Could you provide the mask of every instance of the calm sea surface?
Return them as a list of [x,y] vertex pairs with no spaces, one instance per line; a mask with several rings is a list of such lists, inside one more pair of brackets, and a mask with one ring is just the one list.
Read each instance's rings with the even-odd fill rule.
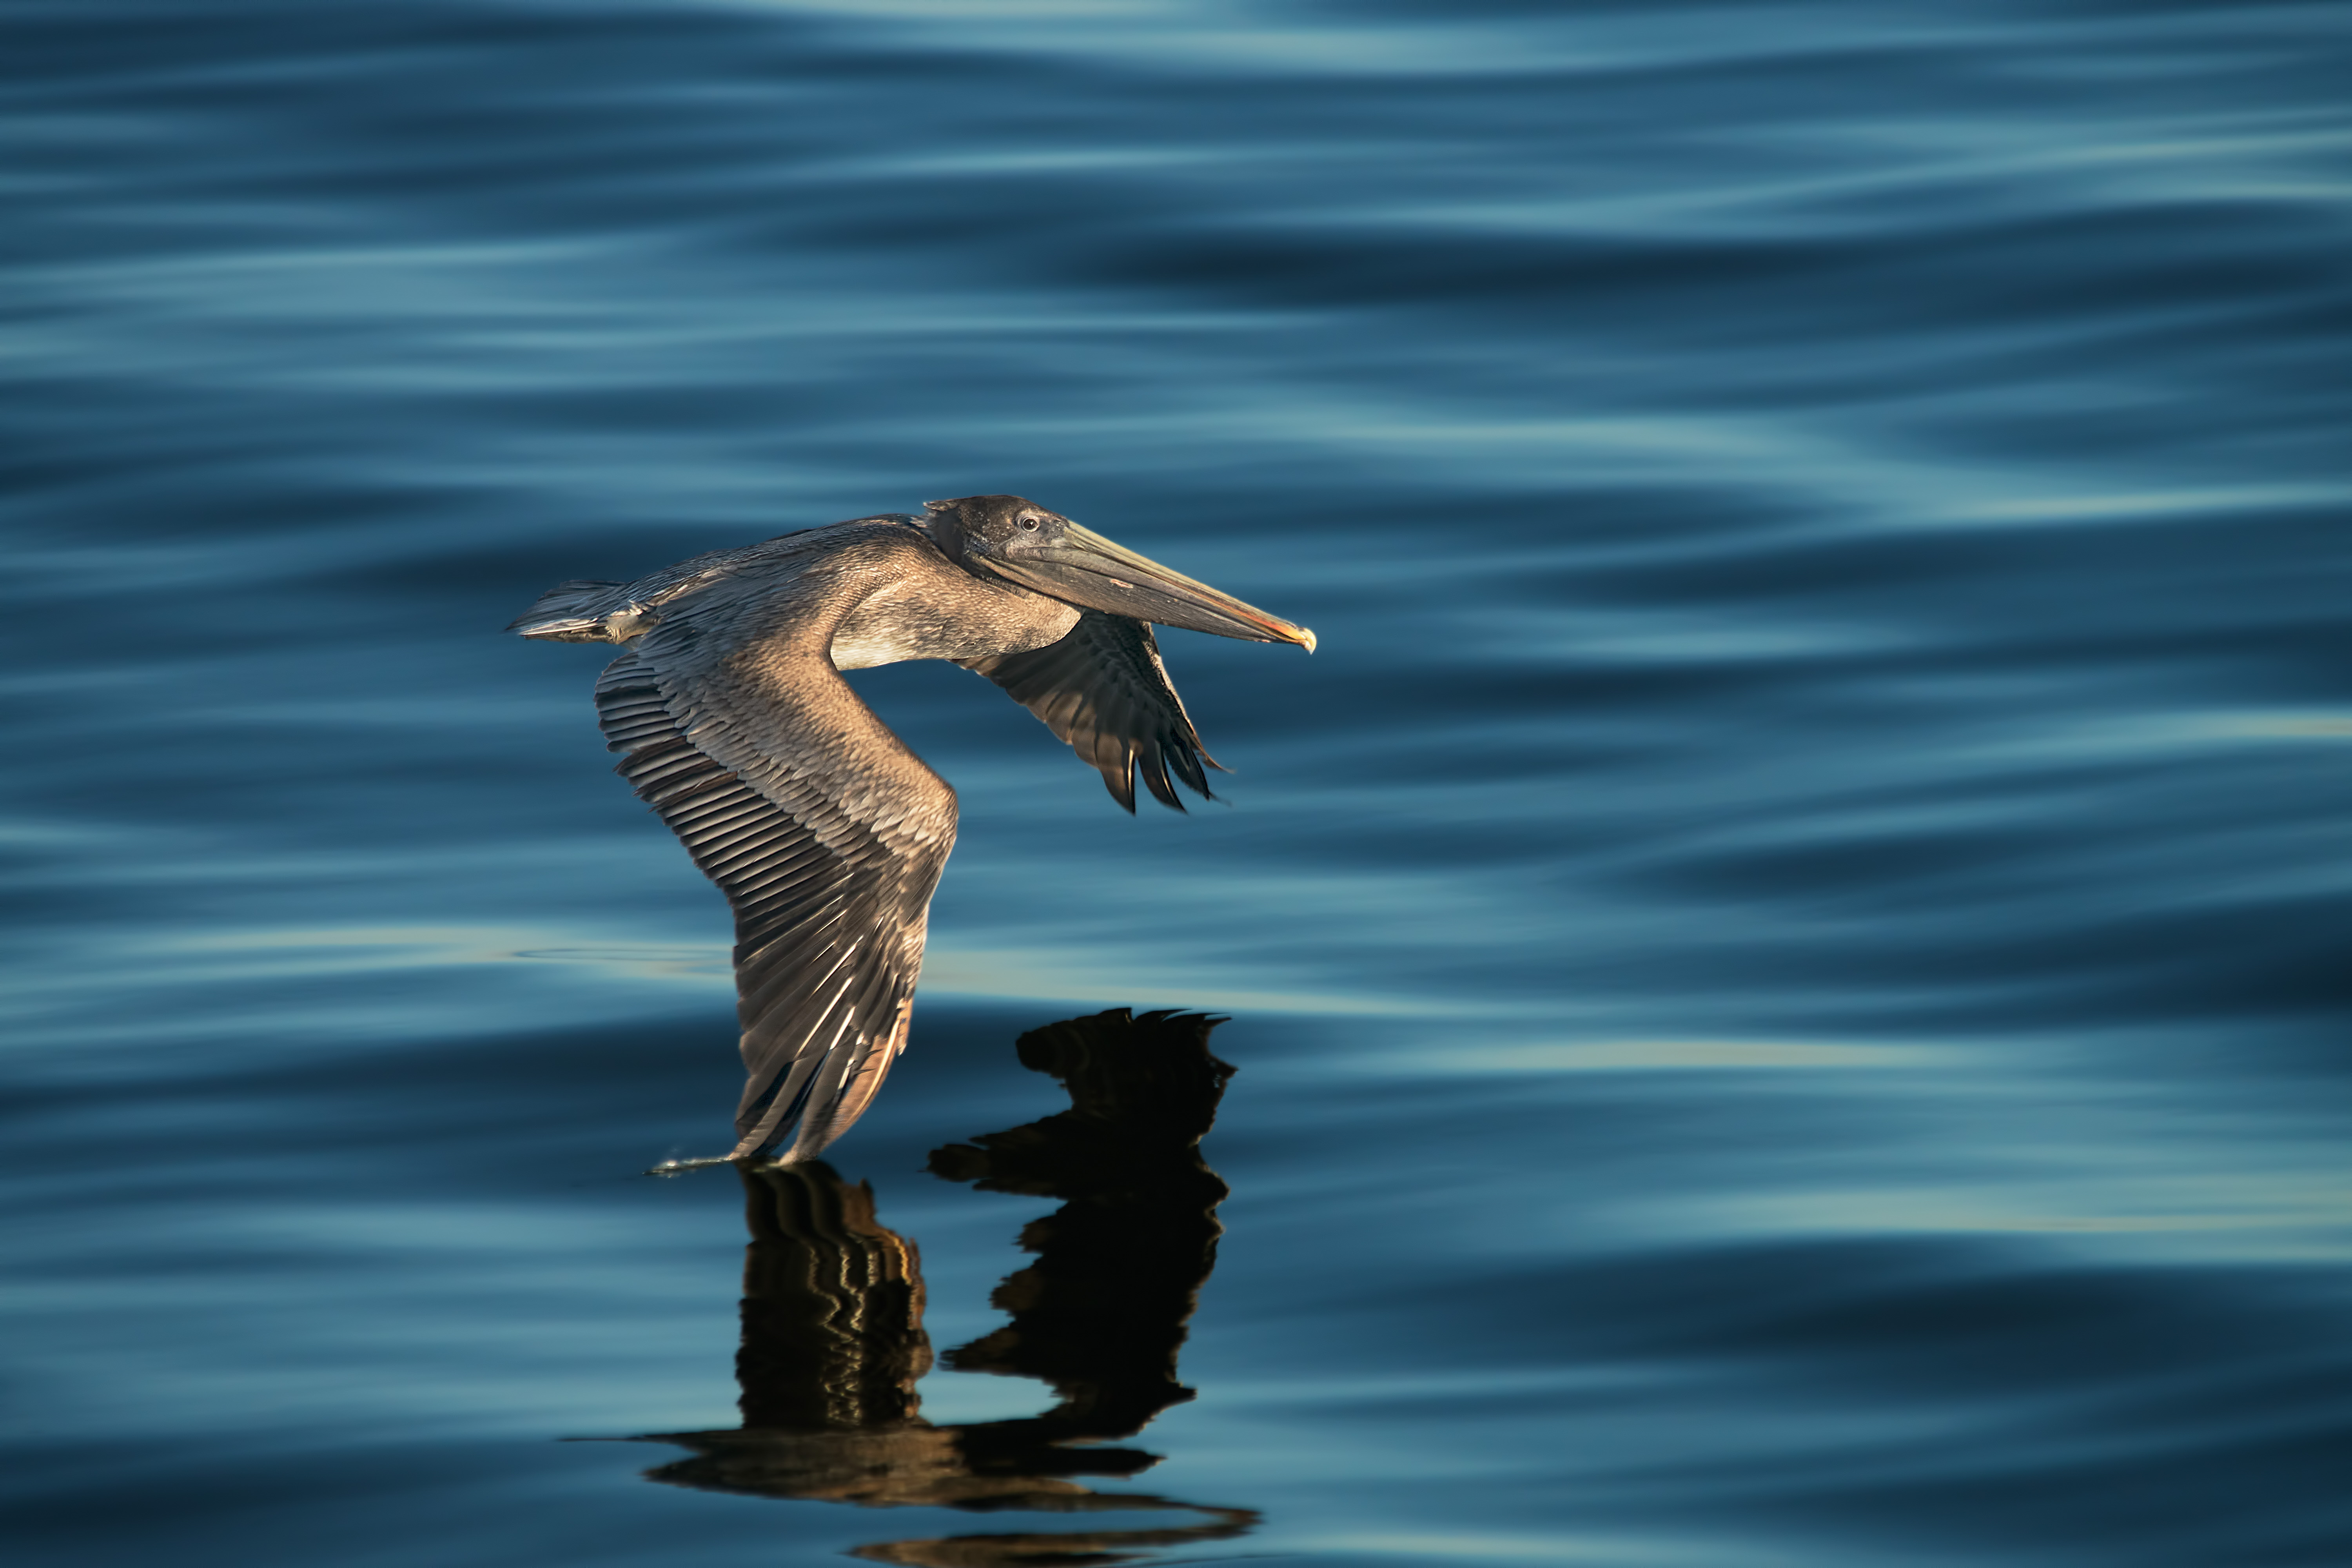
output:
[[[1366,3],[17,0],[0,12],[0,492],[8,583],[0,1069],[0,1556],[26,1565],[981,1564],[1237,1558],[1780,1568],[2342,1565],[2352,1548],[2352,10],[2308,5]],[[722,1152],[738,1081],[722,902],[609,769],[587,697],[604,651],[501,637],[540,589],[934,497],[1013,489],[1319,632],[1320,653],[1164,635],[1230,803],[1127,817],[1040,724],[952,666],[897,666],[856,683],[962,797],[908,1058],[826,1173],[643,1177],[658,1159]]]

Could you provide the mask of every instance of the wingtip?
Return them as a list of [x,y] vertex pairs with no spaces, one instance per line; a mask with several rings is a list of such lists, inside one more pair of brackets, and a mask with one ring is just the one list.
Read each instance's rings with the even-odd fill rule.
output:
[[1168,807],[1181,814],[1186,810],[1169,774],[1165,758],[1156,751],[1132,753],[1134,764],[1153,797]]
[[1115,801],[1131,816],[1136,815],[1131,758],[1120,764],[1101,766],[1100,771],[1108,791]]

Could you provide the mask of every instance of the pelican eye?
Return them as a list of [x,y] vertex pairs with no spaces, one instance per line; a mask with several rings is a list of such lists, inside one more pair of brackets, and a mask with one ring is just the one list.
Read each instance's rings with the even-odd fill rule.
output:
[[1033,516],[1024,516],[1018,520],[1018,526],[1024,531],[1034,531],[1039,526],[1039,520]]

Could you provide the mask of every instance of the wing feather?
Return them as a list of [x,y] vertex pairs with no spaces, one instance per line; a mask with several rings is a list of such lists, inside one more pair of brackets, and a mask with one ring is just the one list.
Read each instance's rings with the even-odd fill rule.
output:
[[1087,609],[1061,640],[1031,651],[959,662],[994,682],[1030,710],[1084,760],[1099,770],[1113,798],[1132,814],[1135,807],[1134,780],[1139,772],[1154,798],[1181,812],[1183,808],[1171,779],[1180,780],[1205,798],[1213,798],[1202,764],[1226,772],[1206,752],[1164,668],[1150,624]]
[[[656,633],[609,666],[596,688],[599,714],[610,748],[624,754],[617,770],[676,833],[698,865],[726,893],[737,919],[735,959],[746,1086],[737,1116],[738,1158],[767,1152],[793,1133],[786,1161],[812,1159],[862,1115],[907,1042],[929,900],[954,839],[953,792],[890,738],[879,755],[890,776],[846,781],[787,753],[800,717],[789,701],[756,692],[706,658],[663,657],[665,640]],[[835,675],[825,700],[851,704],[885,738],[887,733]]]

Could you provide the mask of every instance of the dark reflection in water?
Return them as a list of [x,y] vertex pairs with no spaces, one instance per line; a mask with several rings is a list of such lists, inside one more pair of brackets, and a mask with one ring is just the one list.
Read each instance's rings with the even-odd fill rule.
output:
[[1224,1184],[1197,1152],[1233,1069],[1206,1048],[1215,1016],[1116,1010],[1034,1029],[1017,1043],[1022,1063],[1063,1083],[1071,1110],[933,1152],[932,1172],[990,1190],[1063,1199],[1063,1208],[1025,1226],[1020,1241],[1037,1261],[1003,1280],[992,1299],[1013,1321],[946,1356],[953,1369],[1042,1378],[1058,1403],[1034,1417],[947,1426],[923,1419],[916,1383],[933,1364],[917,1248],[877,1219],[871,1186],[848,1184],[823,1163],[743,1170],[750,1236],[741,1316],[740,1429],[656,1435],[694,1455],[648,1472],[650,1479],[697,1489],[864,1504],[1066,1513],[1174,1510],[1203,1515],[1202,1522],[1169,1528],[955,1537],[867,1544],[855,1554],[879,1562],[942,1565],[1124,1560],[1139,1550],[1232,1537],[1248,1531],[1258,1515],[1142,1494],[1101,1492],[1069,1478],[1129,1478],[1158,1463],[1158,1455],[1104,1443],[1133,1436],[1165,1408],[1193,1397],[1176,1377],[1177,1357],[1200,1288],[1213,1268]]

